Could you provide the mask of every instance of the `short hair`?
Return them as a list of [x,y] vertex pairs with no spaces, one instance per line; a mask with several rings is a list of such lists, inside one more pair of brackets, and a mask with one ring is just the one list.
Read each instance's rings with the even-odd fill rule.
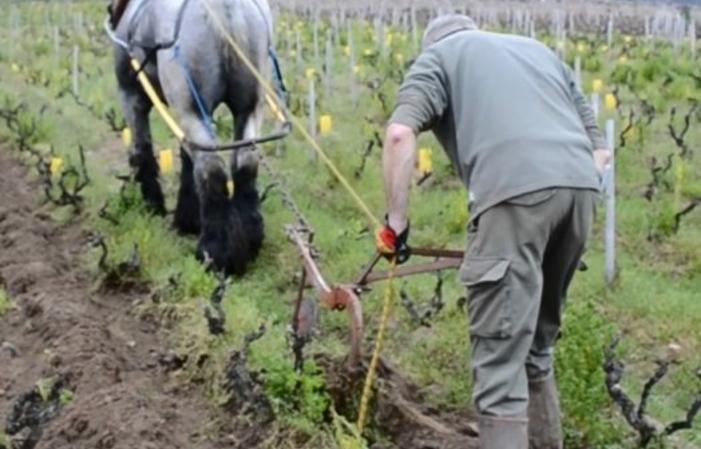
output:
[[474,30],[478,29],[476,23],[469,16],[462,14],[452,13],[439,16],[431,20],[428,24],[423,36],[422,47],[423,49],[457,32],[469,30]]

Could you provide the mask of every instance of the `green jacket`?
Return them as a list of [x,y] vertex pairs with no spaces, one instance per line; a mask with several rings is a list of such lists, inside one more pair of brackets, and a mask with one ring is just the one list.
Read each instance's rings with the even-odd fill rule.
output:
[[599,190],[599,179],[591,151],[607,147],[589,103],[576,86],[571,70],[546,46],[532,38],[481,31],[465,31],[449,36],[424,50],[412,65],[399,89],[397,106],[389,122],[410,126],[417,133],[432,130],[469,191],[471,220],[489,208],[512,197],[546,188],[563,187]]

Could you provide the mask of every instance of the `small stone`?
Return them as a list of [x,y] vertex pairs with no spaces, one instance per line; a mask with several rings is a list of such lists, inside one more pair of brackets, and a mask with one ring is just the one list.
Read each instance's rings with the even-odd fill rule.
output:
[[681,351],[682,349],[680,345],[673,343],[672,343],[668,345],[667,350],[667,358],[669,362],[674,363],[678,362],[681,356]]
[[15,346],[11,343],[4,341],[0,346],[2,350],[9,354],[11,358],[15,358],[19,355],[19,351],[16,346]]
[[136,346],[136,342],[134,341],[129,341],[127,344],[128,347],[133,348]]
[[4,397],[6,393],[6,391],[2,389],[0,389],[0,397]]
[[53,353],[49,358],[49,360],[48,360],[51,366],[56,367],[57,367],[61,364],[62,360],[59,354]]

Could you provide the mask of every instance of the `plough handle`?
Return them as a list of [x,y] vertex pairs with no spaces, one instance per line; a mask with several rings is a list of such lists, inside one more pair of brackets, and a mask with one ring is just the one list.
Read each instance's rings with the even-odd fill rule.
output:
[[[415,264],[397,267],[394,273],[394,277],[401,277],[446,269],[460,267],[465,252],[454,250],[439,249],[429,248],[411,248],[411,256],[422,256],[439,258],[439,260],[432,262]],[[387,279],[389,275],[388,271],[373,273],[372,271],[383,256],[378,252],[373,257],[369,263],[364,267],[360,275],[355,282],[357,286],[362,287],[370,283]]]

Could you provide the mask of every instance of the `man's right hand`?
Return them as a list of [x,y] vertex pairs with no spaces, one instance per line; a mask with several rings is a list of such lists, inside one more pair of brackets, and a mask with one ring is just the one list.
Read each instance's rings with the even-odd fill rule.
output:
[[607,149],[596,149],[593,153],[596,169],[599,175],[602,176],[604,171],[607,166],[611,161],[612,157],[612,153]]

